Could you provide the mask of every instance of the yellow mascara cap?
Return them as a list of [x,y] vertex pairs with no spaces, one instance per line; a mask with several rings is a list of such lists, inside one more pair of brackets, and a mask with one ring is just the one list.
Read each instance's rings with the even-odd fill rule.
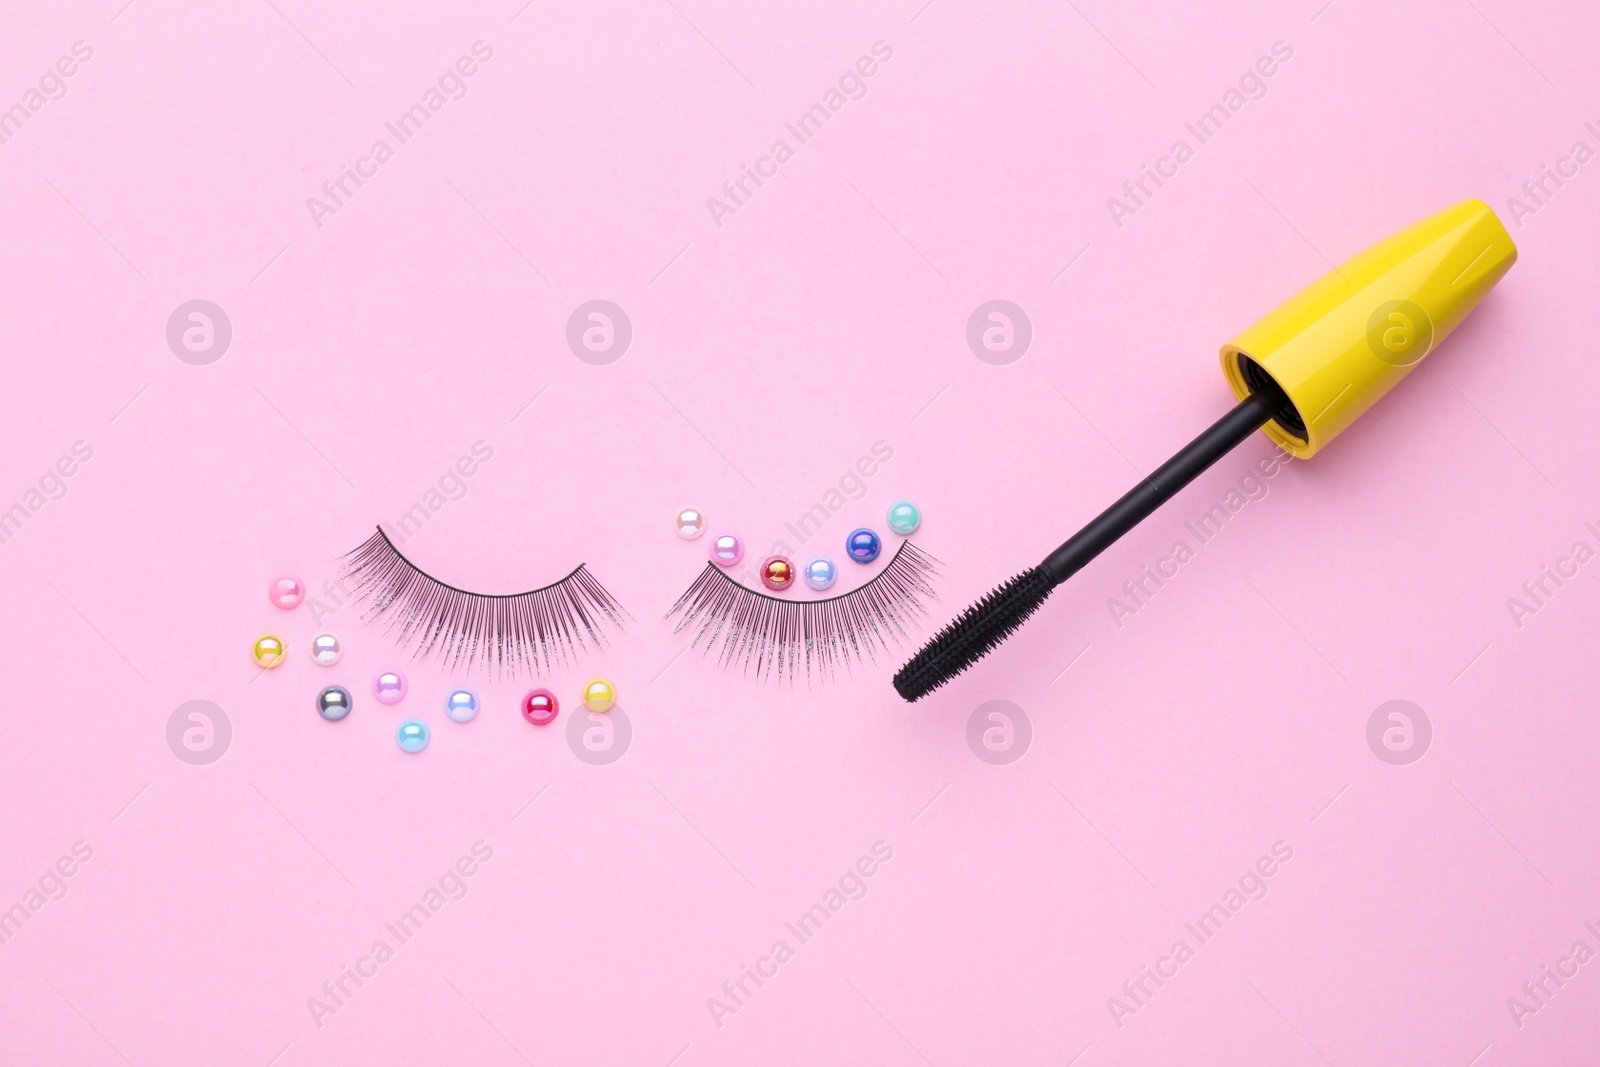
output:
[[1479,199],[1468,199],[1438,212],[1368,248],[1311,284],[1221,348],[1222,368],[1236,396],[1242,400],[1254,390],[1288,398],[1264,427],[1266,434],[1298,458],[1310,458],[1372,406],[1428,355],[1482,299],[1516,261],[1517,249],[1491,208]]

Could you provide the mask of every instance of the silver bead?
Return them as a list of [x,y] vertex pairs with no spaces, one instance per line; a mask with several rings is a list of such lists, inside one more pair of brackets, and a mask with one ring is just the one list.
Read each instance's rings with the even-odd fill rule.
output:
[[459,723],[469,722],[477,716],[480,706],[479,697],[473,689],[462,687],[450,692],[446,699],[446,714],[453,721]]
[[319,715],[329,721],[338,721],[348,716],[352,709],[352,697],[348,690],[341,686],[333,685],[325,688],[318,694],[316,704]]
[[812,559],[806,564],[804,573],[805,581],[811,589],[820,591],[830,588],[834,583],[837,577],[837,570],[833,561],[825,557],[817,557]]

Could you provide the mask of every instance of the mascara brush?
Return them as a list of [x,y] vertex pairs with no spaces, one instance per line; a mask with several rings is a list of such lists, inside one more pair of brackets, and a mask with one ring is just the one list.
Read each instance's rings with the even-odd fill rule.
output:
[[1434,214],[1376,244],[1317,280],[1220,349],[1223,372],[1238,401],[1236,406],[1042,561],[1005,583],[968,608],[921,649],[893,678],[901,697],[914,702],[956,677],[1018,629],[1058,587],[1258,429],[1298,459],[1310,458],[1380,399],[1445,338],[1514,264],[1517,249],[1493,211],[1480,200],[1467,200]]

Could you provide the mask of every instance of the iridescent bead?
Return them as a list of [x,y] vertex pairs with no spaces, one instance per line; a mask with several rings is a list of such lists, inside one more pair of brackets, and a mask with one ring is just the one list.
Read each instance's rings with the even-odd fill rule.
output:
[[342,657],[342,643],[338,637],[330,633],[324,632],[318,634],[312,641],[309,647],[310,657],[318,664],[322,666],[331,666],[337,663]]
[[541,688],[530,691],[524,696],[521,706],[524,717],[533,725],[543,725],[555,720],[559,710],[559,703],[555,695],[549,690]]
[[274,668],[282,664],[286,656],[287,646],[282,638],[273,634],[267,634],[258,638],[254,644],[252,654],[257,665],[263,669]]
[[304,599],[306,590],[304,584],[298,577],[287,575],[273,580],[268,587],[269,600],[278,608],[288,610],[297,607]]
[[780,555],[776,555],[767,558],[761,565],[760,576],[763,585],[770,590],[782,592],[792,588],[795,576],[794,566],[789,559]]
[[805,566],[804,578],[807,585],[814,590],[825,590],[829,588],[835,583],[837,576],[837,568],[832,560],[824,557],[812,558]]
[[678,537],[685,539],[695,539],[701,536],[705,531],[705,520],[702,512],[695,508],[685,508],[678,513],[675,521]]
[[404,698],[408,690],[408,683],[406,677],[399,671],[387,671],[379,674],[374,681],[374,695],[381,703],[392,705],[397,703]]
[[479,697],[473,689],[463,687],[452,690],[446,697],[445,712],[453,722],[464,723],[472,721],[478,713],[480,705]]
[[723,567],[731,567],[737,564],[742,560],[744,553],[744,547],[741,540],[736,536],[729,534],[723,534],[714,539],[710,546],[710,557],[713,562]]
[[869,528],[858,528],[848,535],[846,545],[849,556],[855,561],[862,564],[870,564],[880,555],[882,545],[881,538]]
[[903,536],[909,536],[919,528],[921,520],[920,510],[909,501],[901,501],[892,505],[887,512],[887,524],[894,533]]
[[419,719],[409,719],[401,724],[397,732],[397,741],[401,749],[408,753],[418,753],[427,747],[430,739],[430,731],[428,726]]
[[599,713],[607,712],[613,707],[616,701],[615,687],[607,679],[595,678],[585,684],[582,693],[582,702],[589,711]]
[[349,715],[353,707],[352,697],[348,690],[341,686],[333,685],[325,688],[319,693],[315,704],[320,716],[329,721],[339,721]]

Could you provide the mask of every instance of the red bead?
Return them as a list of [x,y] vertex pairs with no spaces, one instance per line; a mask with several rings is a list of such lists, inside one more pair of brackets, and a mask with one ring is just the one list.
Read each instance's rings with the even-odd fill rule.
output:
[[794,585],[795,571],[792,561],[782,556],[771,556],[763,562],[760,571],[761,581],[766,588],[776,591],[786,591]]
[[533,690],[526,694],[521,705],[523,715],[531,723],[537,725],[547,724],[556,718],[559,708],[558,700],[552,692],[543,688]]

